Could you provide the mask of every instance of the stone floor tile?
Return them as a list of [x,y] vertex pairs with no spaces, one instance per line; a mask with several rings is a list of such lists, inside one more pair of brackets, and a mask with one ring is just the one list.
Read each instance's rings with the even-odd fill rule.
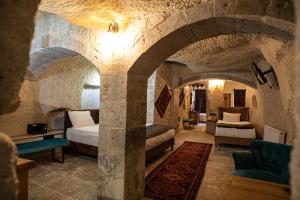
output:
[[40,187],[41,187],[41,185],[36,183],[32,181],[28,181],[28,187],[29,191],[32,191]]
[[97,189],[96,185],[94,186],[88,185],[90,186],[86,185],[81,191],[76,194],[72,196],[71,197],[72,200],[96,200],[97,198]]
[[37,183],[41,185],[45,185],[50,183],[60,178],[61,176],[61,174],[54,171],[45,170],[44,173],[45,174],[40,173],[36,175],[32,175],[34,176],[30,177],[32,181],[33,180],[36,184]]
[[66,200],[69,198],[65,196],[54,191],[49,189],[50,188],[43,187],[41,187],[33,191],[30,191],[29,194],[29,200]]
[[65,195],[69,197],[74,195],[75,194],[76,194],[82,190],[82,185],[83,185],[80,180],[75,179],[68,176],[64,176],[63,174],[63,176],[55,181],[52,182],[46,185],[48,187],[53,190]]

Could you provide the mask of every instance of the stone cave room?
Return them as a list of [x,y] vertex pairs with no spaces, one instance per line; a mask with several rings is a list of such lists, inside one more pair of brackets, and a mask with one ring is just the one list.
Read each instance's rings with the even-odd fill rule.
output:
[[300,1],[289,0],[115,0],[3,0],[0,4],[0,144],[0,200],[210,200],[300,200],[300,14]]

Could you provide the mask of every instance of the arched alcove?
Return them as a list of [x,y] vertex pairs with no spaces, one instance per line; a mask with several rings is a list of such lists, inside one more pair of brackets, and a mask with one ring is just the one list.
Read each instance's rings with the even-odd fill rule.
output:
[[[20,106],[15,112],[1,117],[0,123],[1,131],[11,135],[24,134],[28,123],[39,122],[43,122],[48,124],[48,129],[64,129],[64,116],[63,109],[98,109],[100,105],[100,73],[97,67],[83,56],[76,52],[64,48],[56,47],[52,48],[41,49],[30,55],[30,64],[27,70],[27,74],[21,88],[20,95]],[[8,122],[18,118],[19,123],[11,126]]]

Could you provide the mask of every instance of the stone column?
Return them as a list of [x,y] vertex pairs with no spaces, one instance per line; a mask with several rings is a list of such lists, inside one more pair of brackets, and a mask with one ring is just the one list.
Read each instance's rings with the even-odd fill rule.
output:
[[101,89],[100,122],[99,148],[98,161],[98,200],[114,199],[119,200],[124,199],[137,200],[142,198],[144,193],[145,159],[145,133],[146,111],[146,107],[147,79],[136,77],[131,77],[129,82],[126,73],[115,73],[105,74],[101,73]]
[[174,113],[175,109],[174,111],[175,107],[174,109],[175,100],[174,97],[175,99],[174,90],[175,90],[173,86],[171,89],[171,97],[172,97],[170,101],[170,106],[169,121],[169,126],[173,128],[174,126],[174,115],[175,111]]
[[1,199],[6,200],[13,200],[17,199],[18,182],[17,177],[16,170],[15,165],[16,167],[16,149],[14,144],[6,134],[0,133],[0,170],[0,187],[1,187],[0,191],[0,195]]
[[296,74],[295,78],[296,84],[295,90],[296,98],[296,112],[295,110],[296,118],[296,125],[295,138],[293,144],[293,148],[290,167],[291,173],[291,178],[292,200],[296,200],[300,199],[300,145],[300,2],[296,0],[297,1],[294,1],[295,6],[296,22],[296,46],[295,44],[296,50]]

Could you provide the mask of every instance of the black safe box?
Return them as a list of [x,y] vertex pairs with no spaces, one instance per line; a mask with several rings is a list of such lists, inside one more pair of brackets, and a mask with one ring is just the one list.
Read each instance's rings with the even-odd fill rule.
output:
[[40,134],[47,133],[47,124],[45,123],[34,123],[32,124],[28,124],[27,127],[27,133],[30,134]]

